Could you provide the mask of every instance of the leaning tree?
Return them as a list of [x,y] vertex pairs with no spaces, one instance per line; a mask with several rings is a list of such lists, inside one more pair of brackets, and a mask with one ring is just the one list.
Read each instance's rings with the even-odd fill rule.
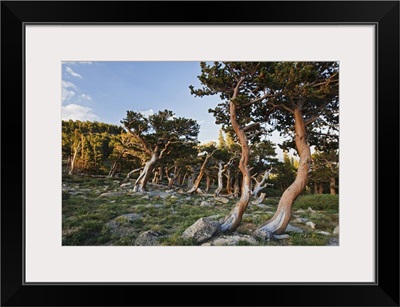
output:
[[317,145],[324,139],[337,135],[337,130],[339,118],[338,110],[339,104],[338,91],[339,69],[337,62],[216,62],[209,64],[201,62],[201,74],[198,78],[203,86],[197,90],[191,85],[191,93],[197,96],[203,96],[219,94],[222,101],[216,108],[208,110],[214,114],[217,123],[222,124],[225,129],[232,128],[241,144],[242,154],[239,167],[243,177],[241,192],[241,197],[231,212],[224,220],[221,225],[221,231],[232,231],[236,229],[249,202],[251,193],[251,179],[249,167],[249,141],[259,138],[263,127],[268,128],[270,133],[275,130],[291,138],[291,142],[286,142],[287,147],[292,143],[296,149],[300,159],[298,169],[295,180],[283,193],[276,212],[273,217],[256,230],[256,234],[264,238],[270,238],[285,231],[291,217],[291,208],[295,200],[302,192],[307,184],[311,161],[310,145]]
[[142,152],[148,157],[144,164],[143,169],[139,176],[135,182],[133,190],[136,192],[142,192],[146,190],[146,185],[158,161],[176,149],[176,145],[186,142],[197,142],[197,138],[199,131],[199,126],[195,120],[175,116],[173,112],[169,110],[165,110],[146,117],[142,113],[133,111],[127,111],[127,116],[121,122],[124,126],[127,132],[131,134],[134,141],[131,147],[138,152]]

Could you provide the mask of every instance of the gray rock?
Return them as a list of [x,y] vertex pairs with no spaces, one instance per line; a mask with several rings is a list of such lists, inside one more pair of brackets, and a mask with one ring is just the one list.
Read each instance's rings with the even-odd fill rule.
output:
[[140,199],[149,200],[150,199],[149,195],[145,195]]
[[315,229],[316,224],[311,221],[306,222],[305,224],[313,229]]
[[149,231],[142,232],[135,241],[134,244],[137,246],[157,246],[159,241],[160,234],[157,232],[153,232],[155,231],[147,230]]
[[138,214],[130,213],[126,214],[124,214],[117,217],[111,220],[107,223],[107,226],[114,232],[118,232],[118,228],[123,225],[126,225],[142,218],[142,216]]
[[339,225],[337,225],[333,231],[334,236],[335,235],[338,235],[339,233]]
[[209,246],[234,246],[239,245],[241,241],[250,245],[257,245],[257,241],[254,237],[247,235],[235,235],[225,236],[225,235],[216,238],[202,245]]
[[331,235],[329,232],[323,231],[316,231],[316,233],[326,235],[328,236]]
[[307,211],[313,213],[316,211],[314,210],[310,207],[308,207]]
[[303,218],[299,217],[295,219],[294,222],[301,223],[305,223],[309,221],[309,219],[305,218]]
[[215,197],[215,201],[218,202],[225,204],[227,204],[229,201],[229,199],[222,197]]
[[330,238],[328,245],[329,246],[339,246],[339,242],[338,238],[334,237]]
[[219,222],[214,219],[209,217],[205,217],[198,220],[192,225],[185,230],[182,234],[182,238],[187,239],[193,239],[198,243],[202,243],[207,240],[211,238],[217,231],[219,227]]
[[200,207],[210,207],[214,205],[206,201],[202,201],[200,204]]
[[103,193],[98,197],[108,197],[121,196],[125,193],[121,192],[105,192],[107,193]]
[[298,227],[293,226],[290,224],[289,223],[285,231],[283,232],[288,233],[292,233],[290,232],[297,233],[303,233],[304,231],[304,230]]
[[159,195],[154,195],[156,196],[152,197],[152,201],[156,200],[160,200],[161,198],[161,196]]

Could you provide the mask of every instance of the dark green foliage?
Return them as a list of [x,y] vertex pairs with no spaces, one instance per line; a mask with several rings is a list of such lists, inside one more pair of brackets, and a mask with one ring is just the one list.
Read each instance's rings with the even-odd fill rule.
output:
[[338,206],[339,200],[339,195],[319,194],[321,195],[303,195],[297,198],[293,205],[293,210],[302,209],[308,209],[309,207],[314,210],[326,210],[336,212],[338,212],[339,208]]
[[113,150],[113,148],[110,142],[112,138],[118,135],[123,131],[122,127],[98,122],[65,120],[62,120],[62,159],[64,162],[64,171],[68,171],[70,166],[70,162],[73,157],[76,149],[77,153],[75,163],[75,172],[94,173],[106,173],[108,169],[108,160]]

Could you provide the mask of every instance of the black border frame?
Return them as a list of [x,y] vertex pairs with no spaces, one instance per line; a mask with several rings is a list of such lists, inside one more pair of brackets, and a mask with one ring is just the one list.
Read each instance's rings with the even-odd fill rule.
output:
[[[176,1],[1,1],[1,149],[1,225],[1,306],[213,306],[399,306],[399,187],[398,176],[393,180],[393,173],[398,175],[399,139],[399,1]],[[376,26],[377,99],[376,112],[376,177],[377,283],[360,284],[342,283],[300,284],[242,284],[238,283],[226,284],[213,283],[167,284],[26,284],[23,277],[24,259],[23,215],[25,178],[24,155],[25,134],[24,127],[24,25],[29,23],[42,24],[101,24],[105,23],[120,24],[228,24],[372,24]],[[12,173],[17,179],[10,179]]]

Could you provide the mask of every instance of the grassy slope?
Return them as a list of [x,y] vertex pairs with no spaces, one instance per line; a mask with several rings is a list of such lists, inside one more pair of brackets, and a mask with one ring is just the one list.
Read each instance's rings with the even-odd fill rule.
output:
[[[235,204],[235,200],[231,198],[227,204],[217,203],[212,196],[179,194],[175,192],[180,189],[175,187],[174,191],[166,191],[166,186],[155,186],[149,185],[151,192],[147,194],[138,194],[130,193],[128,188],[123,189],[118,187],[116,179],[64,176],[63,181],[63,203],[62,213],[63,245],[135,245],[135,240],[143,231],[151,230],[161,234],[160,245],[193,245],[193,241],[183,240],[180,236],[184,230],[202,217],[214,215],[225,216]],[[257,241],[259,245],[328,245],[330,238],[335,237],[321,234],[316,231],[326,231],[331,233],[338,223],[338,196],[326,195],[306,195],[298,198],[293,207],[293,216],[291,224],[304,229],[305,233],[291,233],[289,239],[274,241]],[[260,206],[252,204],[246,209],[242,222],[235,233],[251,235],[258,226],[270,218],[274,214],[279,198],[266,198]],[[299,218],[307,219],[316,224],[316,230],[306,226]],[[142,218],[132,221],[122,215],[130,213],[138,214]],[[110,191],[119,191],[120,195],[100,197],[101,194]],[[110,221],[116,222],[119,226],[115,228],[110,226]]]

